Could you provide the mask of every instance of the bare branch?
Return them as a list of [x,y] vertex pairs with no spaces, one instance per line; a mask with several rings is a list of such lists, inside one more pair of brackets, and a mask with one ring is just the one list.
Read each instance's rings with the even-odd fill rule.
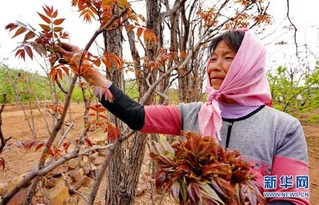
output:
[[64,89],[59,80],[58,81],[58,78],[56,82],[58,86],[63,93],[68,94],[68,91]]
[[[64,155],[60,158],[45,166],[40,167],[42,168],[37,167],[30,171],[23,179],[23,180],[18,183],[15,188],[10,191],[10,192],[3,196],[2,201],[0,201],[0,205],[4,205],[21,189],[29,185],[30,181],[34,180],[37,177],[42,176],[49,173],[51,171],[60,165],[66,162],[71,159],[85,155],[93,151],[98,150],[102,150],[107,149],[114,150],[114,147],[118,146],[116,142],[113,143],[105,146],[101,146],[88,148],[81,151],[80,152],[80,147],[82,146],[84,139],[86,132],[87,134],[88,128],[85,128],[81,136],[80,141],[77,147],[71,152]],[[118,143],[121,143],[123,139],[121,139],[116,141],[118,141]]]
[[[155,92],[159,95],[164,98],[164,102],[163,103],[164,105],[168,103],[169,98],[166,94],[162,93],[156,89],[154,89],[154,93]],[[149,73],[146,79],[147,84],[150,88],[151,86],[151,85],[149,81],[149,79],[151,75],[150,73]]]
[[66,176],[62,173],[63,180],[64,180],[66,184],[70,191],[71,192],[75,193],[81,197],[83,199],[85,203],[87,203],[87,199],[86,198],[82,193],[78,191],[74,188],[72,186]]
[[297,28],[292,21],[290,17],[290,2],[291,1],[287,0],[287,14],[286,14],[289,21],[292,26],[293,26],[294,30],[294,40],[296,51],[295,50],[297,58],[299,59],[298,49],[297,36],[297,30],[298,30]]
[[4,138],[2,130],[2,113],[4,109],[6,101],[7,94],[3,94],[3,102],[0,109],[0,138],[1,142],[0,149],[0,154],[1,154],[6,144],[11,138],[12,137],[10,137],[6,139]]
[[161,13],[161,20],[172,14],[176,12],[185,4],[186,0],[181,0],[181,1],[174,5],[174,7],[169,10],[165,12]]
[[74,125],[74,124],[75,123],[71,122],[68,127],[66,131],[60,139],[57,145],[57,147],[60,147],[62,143],[71,129]]

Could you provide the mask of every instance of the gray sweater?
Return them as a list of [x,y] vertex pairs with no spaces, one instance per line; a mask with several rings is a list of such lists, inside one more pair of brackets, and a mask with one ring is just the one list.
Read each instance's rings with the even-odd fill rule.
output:
[[[281,176],[296,176],[309,176],[308,163],[307,146],[302,127],[299,121],[290,115],[267,106],[263,106],[246,116],[236,119],[223,119],[221,131],[221,145],[229,149],[235,149],[241,152],[244,158],[251,162],[254,166],[255,173],[258,175],[260,185],[264,183],[264,176],[273,175],[277,177],[278,181],[277,189],[270,191],[285,192],[296,192],[301,191],[294,186],[287,189],[279,186],[279,180]],[[198,113],[202,105],[201,101],[193,103],[180,104],[179,107],[182,118],[182,124],[183,130],[187,130],[199,132],[198,119]],[[298,197],[288,200],[297,204],[309,204],[309,198]],[[309,189],[303,189],[302,192],[309,192]],[[296,180],[292,182],[296,183]],[[287,198],[282,199],[287,200]]]

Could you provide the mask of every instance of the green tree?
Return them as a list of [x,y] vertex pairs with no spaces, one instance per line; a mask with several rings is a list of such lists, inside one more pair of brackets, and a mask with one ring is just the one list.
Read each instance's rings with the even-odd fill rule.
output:
[[304,68],[301,73],[296,73],[294,69],[290,69],[286,67],[279,67],[273,72],[268,72],[268,78],[270,83],[271,91],[273,98],[273,106],[278,109],[287,112],[291,114],[295,114],[299,111],[310,111],[314,108],[319,107],[319,72],[318,61],[315,68],[310,70]]

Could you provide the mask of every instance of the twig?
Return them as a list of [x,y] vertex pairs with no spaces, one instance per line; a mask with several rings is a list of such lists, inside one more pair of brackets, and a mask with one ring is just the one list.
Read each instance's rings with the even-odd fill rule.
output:
[[[164,98],[164,102],[163,103],[164,105],[168,103],[169,98],[166,94],[161,92],[156,89],[154,89],[154,92],[158,94],[159,95]],[[149,81],[149,79],[151,75],[150,73],[149,73],[146,79],[146,82],[149,87],[151,87],[151,85]]]
[[[38,169],[41,170],[44,165],[45,161],[45,157],[43,157],[47,154],[51,147],[58,133],[62,127],[65,118],[67,113],[67,111],[71,101],[71,97],[78,77],[79,76],[75,74],[72,79],[69,89],[69,92],[67,96],[64,104],[64,108],[60,118],[57,122],[52,131],[47,143],[48,146],[45,146],[40,158],[39,164],[38,165]],[[35,188],[36,188],[38,182],[38,178],[36,178],[33,182],[30,188],[26,199],[24,204],[26,205],[31,203],[32,198],[35,192]],[[36,175],[38,176],[34,176],[31,180],[35,177],[42,176],[40,175]],[[87,133],[83,134],[86,135],[86,134]]]
[[4,109],[6,101],[7,94],[3,94],[3,102],[0,109],[0,138],[1,142],[0,149],[0,154],[1,154],[6,144],[11,138],[12,137],[10,137],[6,139],[4,138],[2,130],[2,113]]
[[[45,166],[44,163],[41,167],[39,166],[30,171],[24,178],[24,179],[17,184],[16,185],[12,190],[4,195],[2,201],[0,201],[0,205],[4,205],[20,190],[28,185],[30,181],[34,180],[36,177],[36,179],[40,176],[42,176],[48,173],[52,170],[65,162],[69,160],[77,157],[86,154],[89,150],[84,151],[80,153],[80,148],[84,142],[84,138],[89,128],[85,128],[80,138],[79,144],[75,148],[73,151],[64,155],[60,158]],[[32,198],[31,195],[28,195],[25,204],[28,200],[28,196]],[[31,185],[34,186],[34,183]],[[48,147],[50,146],[46,146],[44,147]]]
[[58,86],[63,93],[68,94],[68,91],[65,90],[59,80],[57,78],[56,82]]
[[71,192],[72,192],[78,195],[83,199],[85,203],[87,203],[87,199],[86,198],[82,193],[78,191],[74,188],[72,186],[68,180],[67,177],[66,178],[63,172],[62,174],[63,180],[64,180],[66,184],[70,191]]
[[57,147],[60,147],[61,145],[68,133],[74,125],[74,122],[71,122],[68,127],[64,134],[63,135],[60,139],[57,145]]
[[161,20],[167,17],[168,16],[169,16],[176,12],[185,4],[186,0],[183,0],[179,1],[176,5],[175,3],[174,7],[169,10],[165,12],[161,13]]
[[286,14],[289,21],[292,26],[293,26],[294,30],[294,41],[296,48],[296,55],[299,60],[298,48],[297,37],[297,30],[298,30],[297,28],[292,21],[290,17],[290,2],[291,1],[287,0],[287,14]]
[[18,90],[17,84],[12,77],[13,76],[7,75],[8,79],[10,83],[13,88],[16,99],[17,105],[18,103],[20,107],[23,112],[25,117],[30,130],[34,139],[37,139],[36,133],[31,124],[27,114],[26,109],[21,100],[21,96],[19,95],[21,95]]

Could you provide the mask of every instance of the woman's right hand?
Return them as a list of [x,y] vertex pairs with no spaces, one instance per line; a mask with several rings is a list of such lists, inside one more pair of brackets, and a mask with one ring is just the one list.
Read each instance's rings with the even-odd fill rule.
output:
[[[60,55],[63,58],[59,59],[59,63],[74,65],[74,66],[79,67],[80,62],[82,53],[80,48],[71,44],[66,43],[62,43],[59,45],[55,45],[54,47],[54,51]],[[72,67],[73,71],[77,73],[78,74],[74,67]],[[78,68],[77,69],[78,71]]]
[[100,95],[104,93],[105,97],[111,102],[113,98],[111,93],[106,86],[106,85],[110,84],[110,81],[106,79],[107,78],[101,74],[97,69],[93,67],[93,64],[89,62],[82,57],[82,52],[80,48],[76,46],[66,43],[61,43],[60,47],[55,45],[54,50],[61,55],[66,62],[70,65],[74,73],[84,78],[87,83],[96,90],[98,90],[100,94]]
[[[65,43],[61,43],[61,45],[56,45],[54,48],[55,51],[60,54],[63,58],[58,62],[63,61],[67,61],[62,63],[68,63],[71,67],[74,73],[78,74],[79,75],[85,79],[90,86],[99,87],[105,87],[106,84],[108,80],[95,68],[94,69],[93,65],[82,57],[82,52],[80,48],[71,44]],[[79,66],[80,64],[81,62],[81,67]]]

